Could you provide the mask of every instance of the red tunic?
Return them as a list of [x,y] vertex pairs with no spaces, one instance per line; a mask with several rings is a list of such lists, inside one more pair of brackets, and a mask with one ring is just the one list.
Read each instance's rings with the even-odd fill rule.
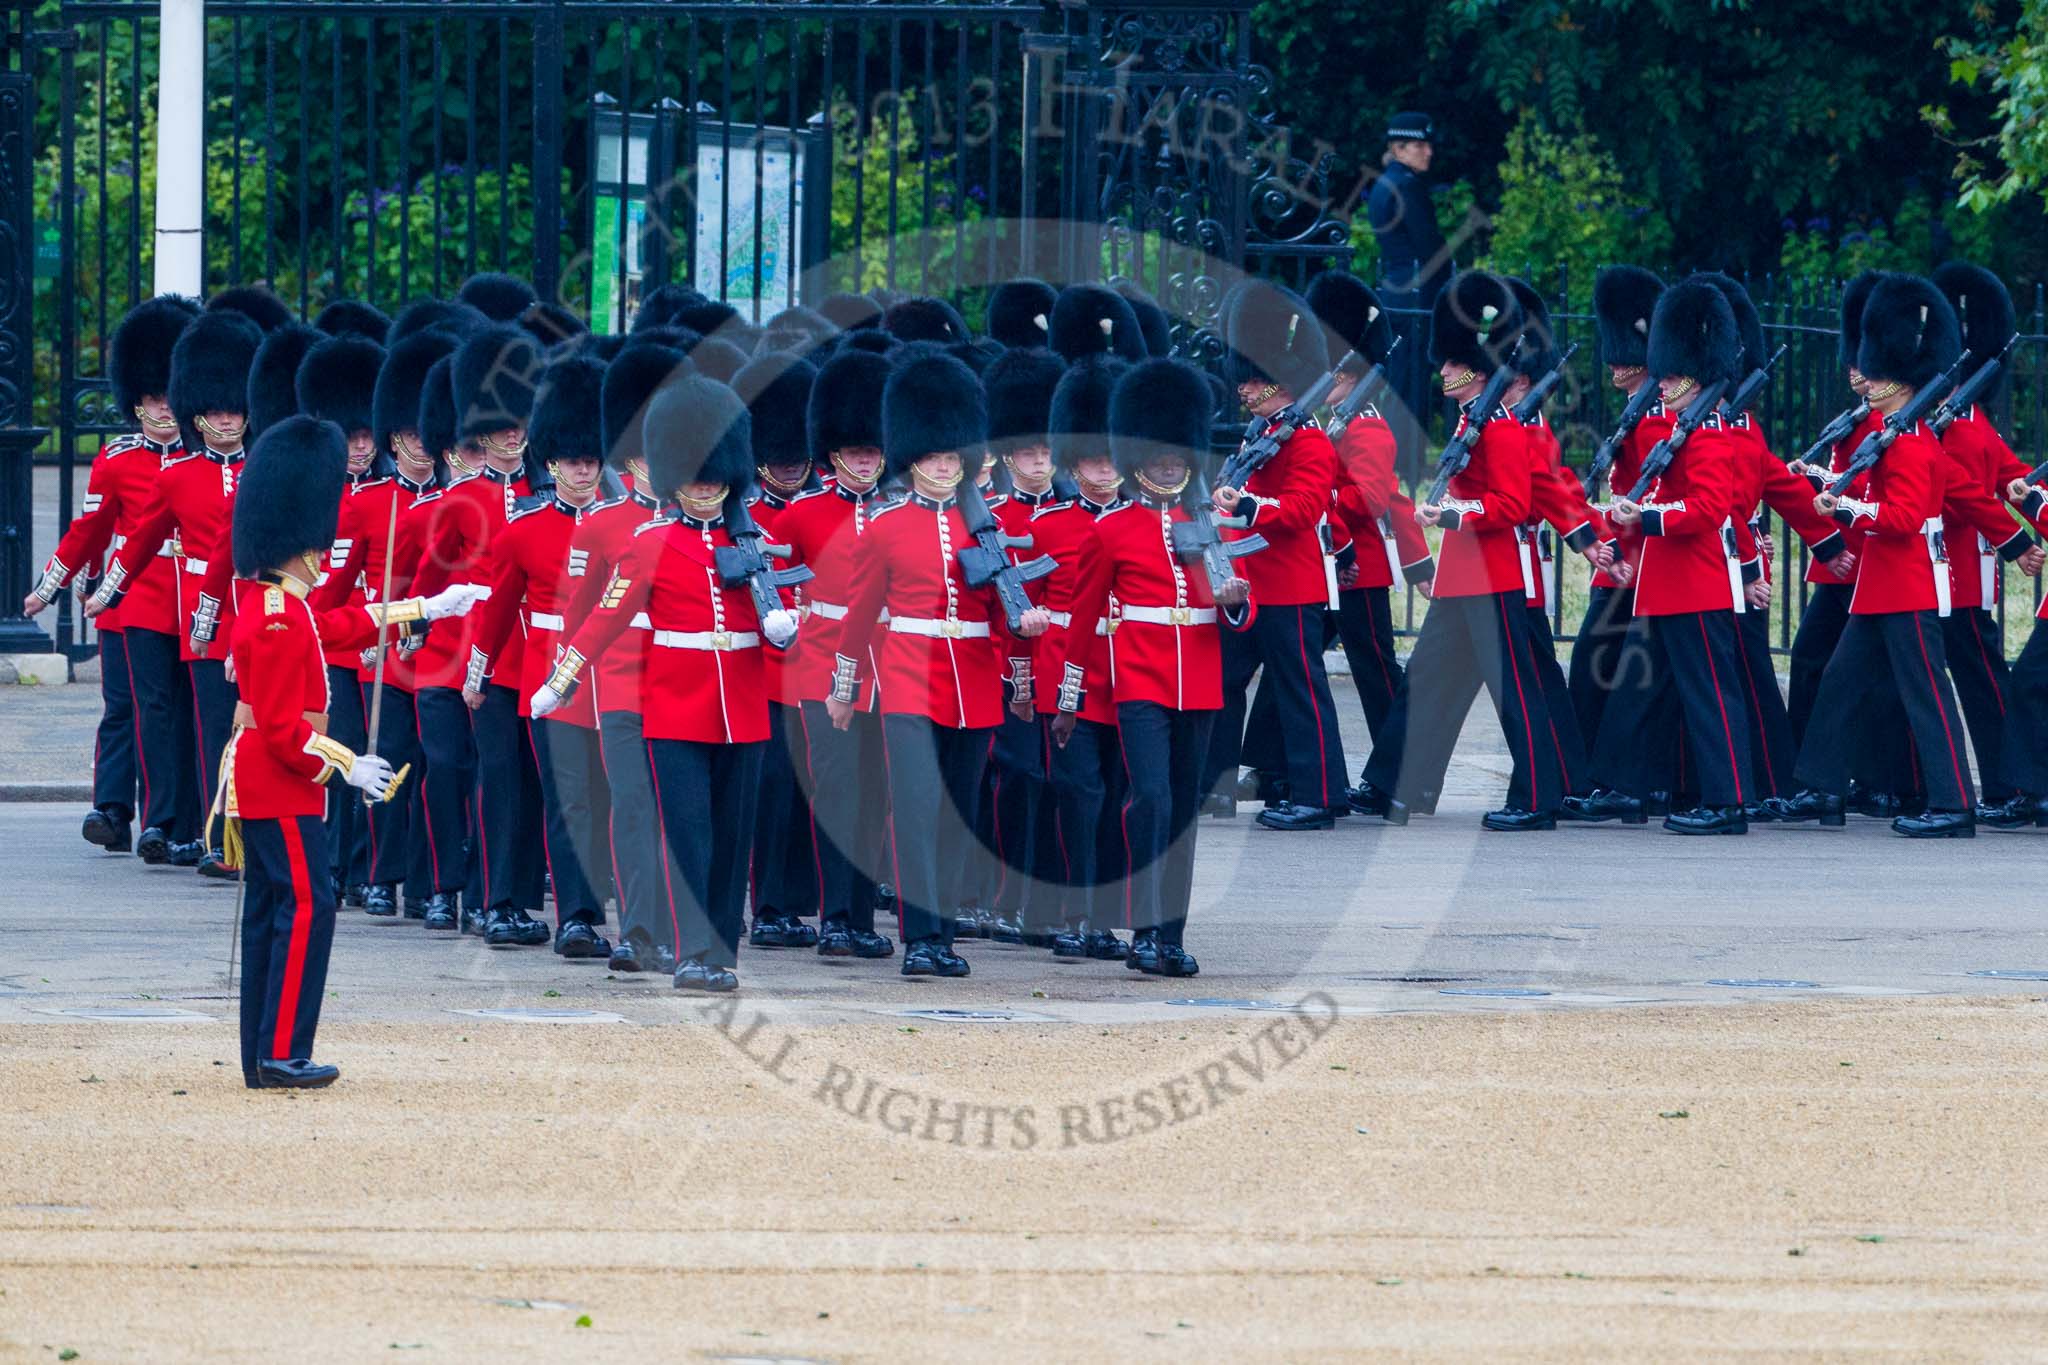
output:
[[[394,594],[403,584],[390,542],[402,536],[406,514],[419,498],[432,490],[432,485],[415,483],[401,475],[358,484],[342,504],[336,539],[326,559],[325,573],[309,599],[317,612],[381,601],[386,563],[391,563]],[[386,664],[386,683],[412,691],[411,667],[395,651]],[[360,665],[360,654],[330,650],[329,663],[357,667],[361,681],[372,681],[375,667]]]
[[[103,553],[118,552],[140,526],[151,505],[163,463],[183,457],[179,444],[160,445],[134,434],[110,438],[93,460],[81,508],[45,566],[43,583],[59,590],[81,571],[96,565]],[[93,621],[100,631],[120,631],[125,625],[177,634],[174,571],[150,559],[127,582],[119,605],[102,611]],[[54,602],[54,592],[44,592],[45,599]]]
[[1370,404],[1351,421],[1335,446],[1338,463],[1334,501],[1335,521],[1350,535],[1358,573],[1352,588],[1390,588],[1398,581],[1418,582],[1434,576],[1428,541],[1413,518],[1413,502],[1398,490],[1395,468],[1396,445],[1393,432]]
[[[770,699],[785,705],[795,705],[791,694],[795,684],[788,667],[796,648],[793,642],[788,650],[769,648],[764,651],[764,670]],[[748,506],[751,515],[770,543],[783,544],[778,528],[781,518],[791,504],[792,500],[764,491]],[[801,614],[804,609],[807,583],[778,589],[778,595],[785,606]]]
[[[1882,425],[1883,415],[1873,410],[1841,441],[1832,446],[1828,468],[1838,474],[1846,467],[1864,438]],[[1842,529],[1846,548],[1858,556],[1858,566],[1849,581],[1853,582],[1861,571],[1861,558],[1868,533],[1868,522],[1858,525],[1844,525]],[[1809,562],[1806,579],[1809,584],[1836,584],[1841,582],[1820,560]],[[1848,491],[1851,496],[1860,496],[1869,479],[1866,473]]]
[[1641,617],[1743,609],[1742,581],[1733,525],[1738,513],[1738,463],[1751,453],[1728,429],[1719,414],[1706,416],[1663,474],[1654,481],[1641,506],[1644,543],[1636,584],[1634,614]]
[[1525,572],[1525,598],[1529,607],[1547,607],[1553,562],[1543,548],[1540,525],[1547,522],[1569,547],[1582,551],[1598,539],[1600,528],[1598,516],[1585,498],[1579,481],[1564,470],[1561,446],[1546,418],[1540,413],[1524,424],[1531,463],[1531,518],[1518,535]]
[[1981,408],[1974,408],[1950,424],[1940,437],[1943,449],[1962,478],[1944,507],[1944,530],[1953,583],[1952,599],[1956,607],[1993,607],[2002,593],[2001,547],[2013,545],[2013,536],[2022,533],[2007,514],[2003,519],[1987,518],[1983,502],[1969,495],[1972,490],[1983,494],[2003,512],[2006,488],[2014,478],[2025,478],[2030,469],[2017,458]]
[[[180,640],[180,657],[188,662],[205,656],[192,653],[189,638],[202,587],[215,558],[222,561],[231,578],[230,530],[234,492],[244,454],[223,455],[208,449],[203,452],[164,459],[151,506],[115,558],[131,582],[144,564],[167,548],[176,563],[174,629]],[[233,594],[224,588],[216,596],[218,623],[209,654],[224,658],[234,609]]]
[[229,639],[241,702],[248,707],[254,722],[236,728],[226,755],[226,814],[244,819],[273,819],[324,814],[326,793],[322,785],[335,770],[336,747],[307,719],[308,713],[325,716],[330,698],[323,648],[358,648],[373,641],[377,626],[365,610],[349,608],[315,614],[303,586],[287,578],[282,585],[235,579],[230,591],[242,604]]
[[[1027,527],[1036,544],[1033,552],[1051,554],[1059,565],[1052,574],[1032,585],[1042,590],[1036,599],[1054,615],[1048,632],[1035,642],[1038,667],[1034,689],[1034,706],[1040,714],[1056,713],[1060,677],[1050,667],[1052,658],[1085,657],[1087,662],[1082,718],[1110,725],[1116,724],[1108,651],[1075,651],[1067,640],[1076,591],[1090,569],[1088,561],[1101,552],[1095,529],[1100,517],[1129,504],[1126,498],[1104,505],[1079,498],[1039,504]],[[1113,596],[1106,620],[1098,613],[1099,630],[1115,620],[1117,608]]]
[[[1515,529],[1529,518],[1531,503],[1531,466],[1526,429],[1499,407],[1485,422],[1466,468],[1449,480],[1443,523],[1446,527],[1440,547],[1440,561],[1434,597],[1478,596],[1501,592],[1524,592],[1524,563]],[[1460,416],[1458,431],[1464,432],[1470,414]]]
[[1230,536],[1261,534],[1268,547],[1237,562],[1261,601],[1270,607],[1328,602],[1328,588],[1318,528],[1329,507],[1330,491],[1336,481],[1337,455],[1326,433],[1312,425],[1304,425],[1293,434],[1274,457],[1250,477],[1235,514],[1248,519],[1248,528]]
[[[791,699],[823,702],[830,698],[833,666],[852,585],[853,567],[876,509],[886,504],[877,490],[861,495],[837,484],[799,495],[776,519],[777,537],[792,548],[791,562],[811,566],[815,577],[805,585],[809,597],[803,625],[785,668]],[[874,684],[879,664],[871,647],[863,664],[864,681],[859,706],[871,712],[879,705]]]
[[1922,423],[1896,439],[1873,468],[1850,489],[1835,514],[1836,522],[1863,536],[1851,614],[1880,614],[1941,609],[1948,584],[1947,567],[1936,564],[1930,536],[1940,530],[1949,463],[1933,433]]
[[[616,567],[632,544],[634,533],[654,519],[659,508],[653,499],[636,491],[588,509],[571,536],[564,572],[568,590],[562,611],[565,632],[573,636],[596,606]],[[587,668],[584,686],[594,693],[590,703],[596,713],[640,711],[642,686],[652,626],[643,614],[633,617]]]
[[[1654,401],[1619,449],[1607,475],[1608,487],[1595,493],[1605,497],[1625,497],[1638,482],[1644,461],[1656,444],[1670,434],[1676,419]],[[1616,526],[1603,519],[1607,539],[1614,546],[1618,561],[1639,568],[1642,548],[1640,525]],[[1619,588],[1619,584],[1608,571],[1594,573],[1591,586],[1598,588]]]
[[[508,477],[488,468],[459,480],[433,497],[423,497],[414,504],[416,509],[427,509],[413,566],[401,561],[397,569],[410,571],[408,594],[427,597],[454,583],[487,582],[490,542],[530,490],[524,474]],[[417,687],[461,687],[476,626],[475,613],[465,617],[435,623],[413,661]],[[523,641],[514,637],[496,662],[512,676],[520,676]]]
[[1819,558],[1831,558],[1843,543],[1841,529],[1814,509],[1812,487],[1773,454],[1759,424],[1752,413],[1741,413],[1724,423],[1739,447],[1736,459],[1735,533],[1746,578],[1771,577],[1770,566],[1759,553],[1759,506],[1766,505],[1779,514],[1788,526]]
[[[530,694],[545,681],[556,660],[564,628],[564,610],[571,584],[566,574],[572,537],[586,512],[557,498],[517,511],[492,542],[489,561],[492,596],[482,605],[465,681],[480,688],[483,679],[518,690],[520,715],[530,715]],[[594,688],[582,687],[545,718],[592,729],[596,722]],[[501,651],[516,625],[525,639],[518,673],[499,662]]]

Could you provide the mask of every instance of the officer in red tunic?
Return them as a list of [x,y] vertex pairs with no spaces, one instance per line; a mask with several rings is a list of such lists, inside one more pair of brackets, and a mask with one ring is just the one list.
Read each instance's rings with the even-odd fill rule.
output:
[[793,561],[811,567],[803,629],[784,670],[798,705],[806,762],[802,775],[814,821],[813,846],[821,892],[820,956],[886,958],[894,953],[894,942],[874,930],[880,885],[889,882],[886,839],[887,791],[873,653],[867,659],[867,681],[845,726],[837,727],[828,712],[840,629],[846,617],[854,569],[875,511],[889,502],[880,482],[884,473],[882,396],[891,367],[883,355],[845,345],[822,366],[810,396],[807,417],[808,446],[826,487],[798,497],[777,521],[777,535],[792,548]]
[[[574,532],[600,499],[606,470],[600,451],[603,364],[591,356],[568,354],[554,360],[543,373],[527,433],[528,447],[553,481],[549,496],[516,510],[492,541],[488,561],[492,598],[480,615],[462,695],[473,713],[483,706],[490,683],[514,690],[521,713],[530,713],[528,699],[549,674],[565,631],[564,609],[574,583],[567,573]],[[613,945],[599,934],[609,887],[603,832],[609,829],[610,795],[605,781],[592,689],[585,689],[542,719],[528,716],[542,796],[544,851],[556,902],[555,952],[568,959],[610,958]],[[510,634],[524,635],[520,674],[505,677],[498,663]]]
[[[1244,692],[1254,671],[1263,666],[1267,685],[1274,686],[1288,772],[1288,798],[1260,813],[1258,823],[1276,830],[1329,830],[1338,816],[1349,814],[1341,740],[1321,650],[1328,589],[1320,532],[1336,475],[1337,456],[1326,434],[1309,422],[1293,433],[1275,456],[1249,478],[1244,489],[1219,486],[1212,492],[1219,514],[1240,517],[1268,546],[1243,562],[1262,607],[1250,632],[1226,637],[1224,648],[1224,708],[1212,738],[1211,767],[1216,777],[1235,777],[1243,738]],[[1227,305],[1225,375],[1254,417],[1271,419],[1324,375],[1330,362],[1322,325],[1304,301],[1285,289],[1255,280],[1239,287]]]
[[[85,840],[111,852],[137,851],[149,864],[167,861],[174,834],[194,841],[197,828],[179,829],[179,793],[193,806],[186,673],[177,661],[172,570],[150,559],[129,582],[121,605],[94,618],[101,663],[103,709],[94,751],[94,797],[81,831]],[[135,534],[151,504],[162,464],[181,457],[179,426],[168,405],[170,358],[178,336],[198,310],[194,302],[166,294],[140,303],[124,317],[112,336],[108,364],[115,410],[133,415],[141,430],[107,439],[92,463],[82,506],[22,607],[31,618],[57,601],[65,586]],[[131,821],[139,817],[143,828],[139,842],[133,837]]]
[[1444,393],[1463,405],[1458,428],[1481,427],[1466,468],[1450,480],[1443,504],[1417,506],[1418,523],[1445,527],[1433,599],[1385,727],[1386,738],[1375,744],[1355,807],[1404,824],[1413,806],[1432,811],[1466,714],[1482,686],[1491,697],[1515,766],[1505,806],[1483,817],[1487,830],[1518,831],[1553,828],[1562,787],[1544,694],[1537,680],[1529,633],[1521,547],[1514,530],[1531,515],[1531,468],[1527,431],[1498,406],[1489,414],[1470,410],[1492,371],[1503,363],[1525,327],[1520,308],[1506,281],[1477,270],[1459,276],[1438,296],[1432,319],[1430,355],[1441,371]]
[[[225,676],[225,648],[209,648],[221,622],[231,615],[232,603],[204,597],[200,589],[215,551],[228,552],[229,511],[243,459],[250,369],[262,336],[253,323],[231,307],[207,311],[185,327],[172,351],[168,401],[180,427],[185,455],[164,465],[151,507],[120,551],[85,611],[92,616],[121,600],[127,583],[148,560],[168,548],[176,570],[180,649],[186,663],[194,703],[199,789],[206,810],[217,806],[220,759],[232,722],[237,689]],[[219,848],[208,848],[197,864],[203,876],[233,877]]]
[[[994,588],[969,586],[958,553],[971,542],[957,503],[965,473],[963,456],[977,458],[986,436],[987,411],[979,379],[964,364],[948,356],[922,353],[893,368],[883,393],[884,447],[890,472],[907,485],[907,495],[874,514],[849,581],[847,609],[835,654],[828,714],[836,728],[853,724],[870,642],[887,610],[886,632],[877,649],[887,775],[892,811],[892,859],[900,902],[900,926],[906,945],[903,975],[966,976],[970,966],[952,950],[953,910],[971,882],[972,813],[991,734],[1001,720],[1006,669],[1013,703],[1029,699],[1029,681],[1004,662],[1016,656]],[[1041,607],[1022,612],[1018,632],[1028,639],[1042,634],[1049,620]]]
[[[2048,826],[2048,623],[2048,598],[2043,599],[2033,632],[2010,671],[2010,703],[2001,756],[2001,766],[2020,794],[1993,810],[1984,823],[1997,830],[2011,831]],[[2048,493],[2017,476],[2006,485],[2005,494],[2042,536],[2048,536]],[[2039,551],[2021,562],[2029,573],[2040,573]]]
[[[1847,624],[1823,675],[1795,772],[1803,791],[1775,804],[1780,819],[1841,825],[1855,756],[1871,740],[1870,717],[1882,700],[1871,681],[1890,677],[1903,704],[1927,790],[1927,811],[1894,818],[1893,831],[1909,837],[1972,837],[1975,829],[1973,789],[1964,752],[1961,720],[1948,679],[1940,617],[1949,611],[1951,589],[1941,519],[1949,463],[1938,440],[1923,422],[1896,438],[1874,468],[1839,496],[1824,491],[1816,496],[1815,509],[1866,535]],[[1955,312],[1933,283],[1916,277],[1887,276],[1869,289],[1856,361],[1874,417],[1895,412],[1951,365],[1960,347]]]
[[346,441],[338,426],[294,416],[271,428],[247,463],[247,496],[238,499],[230,546],[239,572],[248,580],[229,640],[241,695],[223,769],[225,815],[239,831],[239,860],[247,876],[242,916],[241,1061],[249,1088],[314,1088],[332,1083],[338,1069],[310,1061],[333,933],[335,904],[326,868],[323,784],[336,774],[375,801],[389,800],[399,779],[384,758],[353,752],[325,734],[330,697],[324,648],[372,644],[384,626],[466,612],[477,590],[456,588],[431,601],[347,608],[316,616],[307,601],[322,555],[333,543],[346,474]]
[[[1113,462],[1138,494],[1094,517],[1093,538],[1068,607],[1072,624],[1047,646],[1049,675],[1058,679],[1054,741],[1065,747],[1080,728],[1098,656],[1105,656],[1125,783],[1117,829],[1125,844],[1125,920],[1135,932],[1125,966],[1145,973],[1186,978],[1200,969],[1184,945],[1199,810],[1207,778],[1208,729],[1223,701],[1219,607],[1200,564],[1184,562],[1175,550],[1173,528],[1191,519],[1184,502],[1192,460],[1206,459],[1212,408],[1207,378],[1183,362],[1161,358],[1131,366],[1116,383],[1108,416]],[[1221,608],[1222,621],[1236,631],[1253,625],[1252,585],[1232,579]],[[1086,953],[1070,931],[1054,951],[1068,958]],[[1114,631],[1095,628],[1114,617]]]
[[762,649],[786,647],[797,631],[794,615],[781,611],[759,620],[747,588],[723,585],[715,552],[734,543],[727,527],[729,500],[743,496],[753,470],[748,411],[730,388],[693,374],[664,386],[647,405],[643,431],[652,488],[675,506],[641,528],[611,576],[596,609],[575,633],[543,686],[529,699],[534,715],[544,717],[567,698],[592,657],[644,610],[652,628],[642,700],[657,809],[669,851],[664,886],[681,933],[674,984],[677,989],[724,993],[736,989],[737,948],[743,919],[759,761],[769,732]]

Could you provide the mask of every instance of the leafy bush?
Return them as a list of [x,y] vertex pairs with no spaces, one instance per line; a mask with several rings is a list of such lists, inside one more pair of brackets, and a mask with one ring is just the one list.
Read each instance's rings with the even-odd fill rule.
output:
[[1499,208],[1492,216],[1490,247],[1478,264],[1513,274],[1533,268],[1558,272],[1571,283],[1573,308],[1589,307],[1592,278],[1600,265],[1623,261],[1661,268],[1670,253],[1673,233],[1662,211],[1646,198],[1631,193],[1614,158],[1592,132],[1581,129],[1555,133],[1547,130],[1533,112],[1525,112],[1508,136],[1505,157],[1499,168],[1501,194]]

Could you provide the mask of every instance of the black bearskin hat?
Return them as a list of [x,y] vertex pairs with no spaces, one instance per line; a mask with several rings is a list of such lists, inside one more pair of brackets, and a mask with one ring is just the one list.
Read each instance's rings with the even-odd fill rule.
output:
[[1562,348],[1552,327],[1546,301],[1533,286],[1519,277],[1508,277],[1507,282],[1514,294],[1523,318],[1522,344],[1516,353],[1515,364],[1518,373],[1532,379],[1546,374],[1556,363]]
[[674,324],[664,324],[634,331],[627,335],[623,350],[645,345],[652,345],[688,353],[704,341],[704,337],[693,330]]
[[455,354],[453,370],[460,439],[467,440],[528,423],[542,364],[539,346],[530,335],[514,326],[497,325],[465,338]]
[[987,429],[987,412],[983,388],[976,374],[959,360],[944,354],[923,354],[891,368],[882,396],[883,446],[890,474],[900,475],[925,456],[944,451],[956,451],[969,468],[980,460]]
[[1651,377],[1658,380],[1682,376],[1692,378],[1703,388],[1722,381],[1739,381],[1741,341],[1733,311],[1722,291],[1706,280],[1691,276],[1664,291],[1654,311],[1648,340],[1646,363]]
[[1646,365],[1649,322],[1665,285],[1653,272],[1630,264],[1604,267],[1595,276],[1593,299],[1596,334],[1602,362],[1613,367],[1642,367]]
[[1125,368],[1113,387],[1107,415],[1110,451],[1118,470],[1128,476],[1149,460],[1167,454],[1181,455],[1194,469],[1206,464],[1209,453],[1211,398],[1207,375],[1185,362],[1168,358],[1156,358]]
[[840,334],[837,346],[840,351],[857,350],[879,356],[890,356],[903,344],[890,334],[877,327],[868,327]]
[[207,412],[229,412],[247,415],[251,370],[264,334],[242,313],[233,309],[201,313],[189,323],[173,346],[166,398],[180,427],[186,450],[197,452],[206,447],[194,420]]
[[690,286],[677,283],[659,285],[643,297],[634,316],[630,330],[636,332],[649,328],[671,324],[680,309],[705,302],[705,296]]
[[570,310],[557,304],[536,302],[523,311],[518,319],[518,325],[532,335],[541,346],[547,349],[581,337],[589,333],[586,324]]
[[1172,349],[1171,321],[1164,309],[1147,293],[1133,282],[1121,281],[1114,286],[1119,294],[1129,303],[1137,317],[1147,353],[1151,358],[1170,356]]
[[[2016,329],[2015,309],[2010,294],[1998,276],[1978,266],[1953,260],[1938,267],[1932,278],[1956,312],[1962,346],[1973,352],[1973,367],[1991,359],[2001,351]],[[1979,395],[1979,402],[1988,405],[1997,401],[2006,388],[2011,366],[2002,366],[1989,388]]]
[[393,345],[406,337],[431,328],[443,329],[459,336],[489,325],[490,321],[478,310],[466,304],[426,297],[410,303],[401,311],[384,338],[387,345]]
[[1738,375],[1746,378],[1751,371],[1761,366],[1768,357],[1760,316],[1746,288],[1739,282],[1723,272],[1699,272],[1693,278],[1704,280],[1719,289],[1728,302],[1735,320],[1740,346],[1737,368]]
[[694,372],[694,365],[681,350],[636,341],[606,368],[601,395],[602,412],[601,435],[608,466],[623,472],[631,461],[644,459],[641,437],[642,413],[649,399],[666,380]]
[[1248,279],[1234,288],[1224,304],[1226,354],[1223,360],[1224,378],[1234,386],[1260,380],[1276,383],[1298,397],[1328,370],[1330,362],[1324,330],[1307,303],[1291,291],[1261,279]]
[[1148,349],[1133,306],[1115,290],[1100,284],[1073,284],[1060,290],[1052,312],[1049,348],[1070,363],[1092,355],[1109,353],[1129,362],[1144,359]]
[[750,409],[752,459],[754,466],[810,464],[806,425],[811,393],[817,378],[817,369],[806,361],[786,354],[771,354],[753,359],[735,376],[732,386]]
[[330,337],[354,332],[382,345],[385,341],[392,324],[388,316],[369,304],[353,300],[337,300],[326,305],[316,317],[313,326]]
[[266,334],[296,319],[292,310],[267,287],[252,285],[226,288],[207,300],[205,307],[207,312],[234,312],[246,318]]
[[540,462],[577,458],[603,459],[602,395],[608,367],[593,357],[571,355],[552,360],[543,372],[528,429],[529,448]]
[[722,338],[711,336],[689,349],[688,353],[698,372],[718,382],[730,384],[747,362],[747,355],[740,347]]
[[178,295],[161,295],[139,302],[117,325],[110,342],[107,364],[115,404],[124,421],[146,397],[164,397],[169,389],[172,351],[180,334],[200,310],[196,302]]
[[373,429],[374,393],[385,349],[365,335],[351,332],[329,337],[315,344],[300,362],[294,384],[299,412],[335,423],[348,435]]
[[1387,316],[1375,291],[1348,270],[1324,270],[1310,280],[1304,299],[1320,321],[1339,341],[1362,358],[1364,366],[1352,366],[1359,375],[1372,365],[1383,361],[1394,340],[1391,319]]
[[537,300],[537,294],[528,282],[510,274],[491,272],[481,272],[470,277],[458,290],[457,301],[475,307],[494,323],[515,323]]
[[393,435],[403,432],[419,433],[421,398],[431,366],[454,351],[458,342],[452,335],[434,329],[405,337],[388,347],[378,373],[372,399],[372,428],[374,441],[381,455],[391,455]]
[[1957,358],[1961,347],[1958,320],[1948,300],[1931,281],[1917,276],[1893,275],[1879,281],[1871,291],[1862,316],[1857,368],[1872,383],[1897,382],[1916,389],[1931,383]]
[[1475,270],[1457,274],[1437,296],[1431,316],[1430,357],[1431,365],[1458,364],[1481,375],[1489,375],[1503,362],[1523,331],[1522,312],[1511,287],[1498,276]]
[[[708,337],[725,329],[735,329],[745,325],[736,307],[723,301],[703,299],[693,303],[687,303],[676,309],[670,320],[670,324],[686,327]],[[731,330],[726,330],[728,340],[732,335]]]
[[754,477],[750,415],[737,394],[728,386],[700,375],[686,375],[662,386],[647,403],[642,429],[653,492],[666,500],[685,484],[692,482],[717,483],[737,491],[750,485]]
[[993,362],[1005,352],[1000,344],[987,337],[971,341],[955,343],[945,348],[947,352],[969,366],[978,376],[984,375]]
[[1856,369],[1861,342],[1863,313],[1871,293],[1881,279],[1886,278],[1888,272],[1866,270],[1850,280],[1844,287],[1841,301],[1838,358],[1844,369]]
[[296,414],[281,421],[257,441],[241,473],[232,516],[231,543],[234,572],[246,578],[287,564],[306,554],[328,550],[334,541],[347,471],[345,436],[335,424]]
[[987,336],[1006,347],[1040,347],[1048,345],[1053,308],[1058,296],[1052,286],[1039,279],[1020,277],[999,284],[992,289],[987,300]]
[[829,320],[814,310],[801,305],[793,305],[770,317],[763,327],[756,354],[772,351],[788,351],[803,354],[808,359],[816,349],[831,342],[837,330]]
[[451,473],[446,458],[459,442],[453,374],[456,354],[452,351],[432,364],[422,384],[416,428],[423,448],[435,462],[436,482],[446,484]]
[[922,340],[948,344],[970,341],[972,334],[961,315],[949,302],[933,297],[917,297],[903,300],[888,308],[882,318],[881,327],[902,341]]
[[885,356],[860,348],[845,346],[822,366],[812,387],[807,408],[808,451],[820,470],[829,469],[833,452],[858,447],[883,447],[882,395],[892,368]]
[[1059,380],[1052,399],[1049,429],[1050,445],[1057,467],[1070,471],[1080,459],[1109,453],[1109,421],[1112,393],[1130,365],[1114,355],[1096,355],[1070,366]]
[[819,311],[840,330],[847,331],[878,328],[881,321],[883,309],[875,300],[862,293],[834,292],[820,301]]
[[300,410],[296,377],[305,357],[325,339],[319,331],[295,320],[266,335],[257,350],[247,380],[249,426],[245,444],[252,444],[267,428]]
[[1054,393],[1066,368],[1058,357],[1039,345],[1009,350],[990,364],[983,377],[988,409],[988,442],[992,451],[1000,456],[1013,448],[1047,443]]

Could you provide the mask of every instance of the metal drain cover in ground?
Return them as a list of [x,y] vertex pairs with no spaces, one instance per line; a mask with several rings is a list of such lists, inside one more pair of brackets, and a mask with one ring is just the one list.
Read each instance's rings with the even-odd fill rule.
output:
[[1742,989],[1821,989],[1820,983],[1805,980],[1762,978],[1747,979],[1741,978],[1709,979],[1706,984],[1719,987]]
[[1297,1012],[1297,1006],[1284,1002],[1248,999],[1206,997],[1169,999],[1164,1003],[1176,1006],[1282,1012]]
[[532,1023],[567,1024],[609,1024],[630,1022],[623,1016],[612,1012],[572,1008],[512,1007],[452,1010],[456,1014],[497,1021]]

